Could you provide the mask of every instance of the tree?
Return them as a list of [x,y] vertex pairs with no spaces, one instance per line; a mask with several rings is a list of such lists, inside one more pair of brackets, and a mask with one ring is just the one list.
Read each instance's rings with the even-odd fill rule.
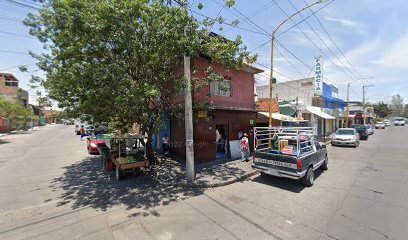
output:
[[[154,158],[151,142],[153,133],[163,125],[163,114],[169,110],[173,116],[181,116],[183,106],[173,101],[184,92],[183,75],[176,69],[181,69],[184,53],[194,57],[204,53],[229,68],[239,68],[245,58],[249,56],[239,36],[233,41],[228,41],[222,36],[211,34],[209,30],[216,22],[207,18],[200,22],[179,6],[163,0],[139,0],[135,1],[125,0],[100,1],[96,0],[49,0],[44,3],[43,8],[38,15],[30,14],[24,22],[30,29],[30,33],[40,40],[49,53],[40,55],[31,54],[38,60],[37,65],[47,74],[45,79],[33,78],[33,81],[43,85],[51,98],[56,100],[72,112],[91,115],[94,121],[106,122],[125,133],[135,123],[139,124],[143,132],[148,136],[146,147],[149,159]],[[205,77],[192,79],[192,89],[197,90],[222,77],[217,74],[209,67]],[[192,103],[195,109],[203,108],[210,109],[210,103]],[[228,0],[225,6],[230,7],[234,1]],[[217,21],[221,23],[226,20],[218,16]]]
[[378,118],[384,118],[389,115],[391,111],[388,106],[389,105],[383,102],[379,102],[378,104],[374,105],[374,111]]
[[13,126],[13,124],[19,128],[24,128],[26,127],[28,122],[34,118],[34,116],[31,110],[18,103],[7,101],[0,99],[0,116],[6,118],[10,120],[10,125]]
[[397,95],[392,96],[391,102],[392,102],[393,109],[392,112],[394,115],[401,116],[403,113],[404,107],[404,103],[403,105],[404,100],[399,94],[395,94]]

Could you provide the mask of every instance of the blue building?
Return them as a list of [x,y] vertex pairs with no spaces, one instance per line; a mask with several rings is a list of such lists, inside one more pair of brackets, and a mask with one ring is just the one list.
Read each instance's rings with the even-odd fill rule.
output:
[[327,84],[328,83],[323,83],[323,94],[321,97],[324,101],[323,100],[322,110],[326,113],[336,118],[335,126],[332,127],[332,131],[333,130],[342,126],[344,121],[343,117],[345,116],[345,109],[347,105],[346,101],[343,100],[338,98],[338,90],[335,86]]

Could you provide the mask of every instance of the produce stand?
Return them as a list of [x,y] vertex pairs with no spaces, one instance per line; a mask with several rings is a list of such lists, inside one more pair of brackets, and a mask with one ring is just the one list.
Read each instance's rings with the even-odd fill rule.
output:
[[[125,172],[132,172],[136,175],[142,170],[140,169],[148,166],[148,161],[147,161],[145,148],[142,143],[144,140],[144,136],[140,135],[114,136],[111,135],[109,136],[104,135],[105,142],[105,146],[109,149],[109,153],[103,154],[103,156],[106,156],[106,162],[110,160],[113,164],[115,171],[116,179],[121,180]],[[101,151],[107,151],[101,149]]]

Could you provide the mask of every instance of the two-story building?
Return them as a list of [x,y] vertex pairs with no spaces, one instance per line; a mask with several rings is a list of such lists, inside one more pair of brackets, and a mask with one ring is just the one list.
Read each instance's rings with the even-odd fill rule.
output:
[[[192,94],[192,98],[194,102],[205,102],[212,103],[213,109],[210,114],[210,122],[195,114],[193,130],[194,138],[194,154],[196,162],[205,162],[220,159],[230,158],[231,156],[236,154],[237,149],[236,142],[243,133],[251,135],[257,111],[255,106],[254,95],[254,75],[264,71],[244,63],[241,70],[227,69],[221,64],[214,61],[207,57],[200,56],[191,59],[191,72],[194,72],[193,78],[203,77],[205,74],[204,70],[211,66],[217,74],[224,76],[224,80],[211,82],[210,84],[199,91]],[[179,120],[175,118],[170,118],[170,129],[171,151],[173,155],[185,159],[185,133],[184,120]],[[251,142],[249,147],[253,147]]]
[[[24,90],[19,87],[19,81],[13,74],[7,73],[0,73],[0,97],[2,100],[11,102],[18,103],[25,107],[28,107],[28,101],[29,97],[28,92]],[[8,132],[14,128],[13,124],[11,120],[6,118],[0,117],[0,132]]]
[[0,95],[3,100],[18,103],[26,107],[28,107],[28,101],[29,97],[28,92],[24,90],[19,87],[19,81],[13,74],[7,73],[0,73]]

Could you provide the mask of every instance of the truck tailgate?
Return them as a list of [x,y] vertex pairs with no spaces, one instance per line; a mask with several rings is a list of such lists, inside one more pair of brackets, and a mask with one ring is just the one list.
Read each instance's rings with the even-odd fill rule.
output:
[[255,166],[267,167],[268,168],[273,168],[281,170],[292,171],[296,171],[297,169],[297,158],[294,156],[287,156],[283,155],[264,152],[255,152],[254,160],[253,162]]

